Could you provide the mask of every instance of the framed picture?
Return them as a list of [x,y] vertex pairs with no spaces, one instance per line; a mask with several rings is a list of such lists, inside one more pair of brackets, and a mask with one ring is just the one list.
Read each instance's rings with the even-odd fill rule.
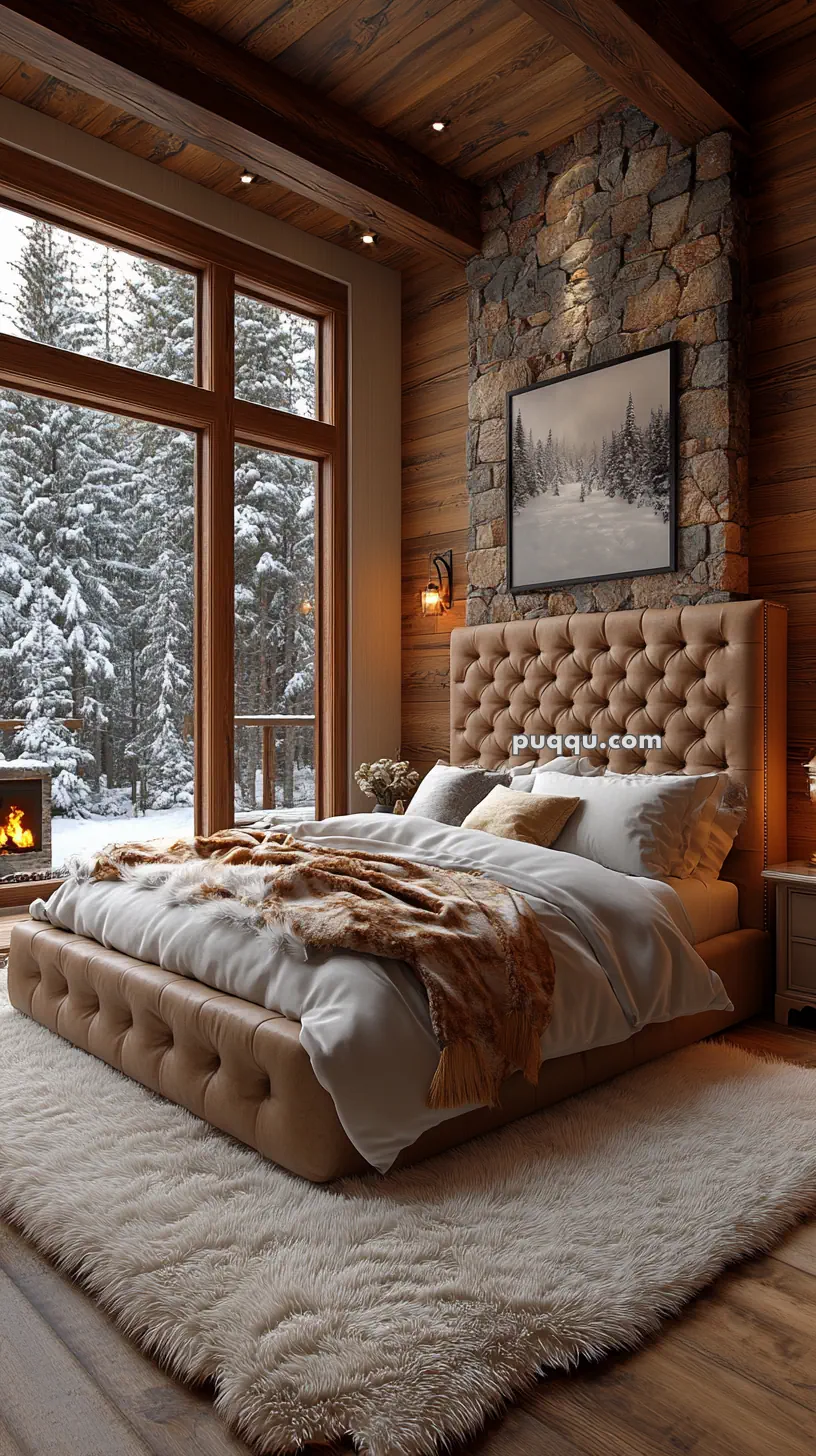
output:
[[578,583],[670,571],[676,568],[677,343],[672,343],[509,393],[508,397],[507,494],[508,590],[512,593],[535,592]]

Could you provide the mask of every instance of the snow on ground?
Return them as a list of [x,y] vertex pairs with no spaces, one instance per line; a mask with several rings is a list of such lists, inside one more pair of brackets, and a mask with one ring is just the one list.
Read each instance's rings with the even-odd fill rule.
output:
[[560,496],[535,497],[520,509],[513,522],[513,571],[516,582],[533,585],[540,582],[577,580],[589,576],[621,575],[668,566],[668,524],[646,506],[638,507],[621,499],[601,493],[590,493],[580,502],[580,481],[560,486]]
[[166,810],[150,810],[137,817],[109,817],[73,818],[54,816],[52,820],[52,861],[55,866],[60,867],[70,855],[93,853],[112,843],[149,840],[160,837],[190,835],[193,831],[193,809],[189,806],[176,806]]
[[[133,841],[141,842],[159,838],[189,836],[193,834],[193,808],[186,806],[178,806],[165,810],[150,810],[137,817],[97,817],[76,819],[56,815],[52,820],[52,862],[55,867],[61,867],[69,856],[90,854],[99,851],[109,844]],[[293,809],[279,809],[275,811],[275,820],[283,824],[310,818],[313,813],[312,805],[305,804]],[[256,815],[260,817],[271,812],[259,810],[240,814],[237,821],[245,823]]]

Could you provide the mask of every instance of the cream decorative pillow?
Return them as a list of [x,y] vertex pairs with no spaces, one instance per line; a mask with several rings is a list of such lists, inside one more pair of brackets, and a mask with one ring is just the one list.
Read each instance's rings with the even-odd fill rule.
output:
[[542,794],[522,796],[505,787],[497,786],[466,817],[461,827],[479,830],[501,837],[544,847],[552,845],[580,801],[578,797],[561,797],[549,798]]
[[611,869],[634,876],[687,878],[691,871],[686,866],[690,815],[699,803],[703,791],[698,778],[682,775],[604,775],[598,777],[536,776],[531,795],[578,796],[582,801],[580,808],[568,821],[554,848],[592,860]]

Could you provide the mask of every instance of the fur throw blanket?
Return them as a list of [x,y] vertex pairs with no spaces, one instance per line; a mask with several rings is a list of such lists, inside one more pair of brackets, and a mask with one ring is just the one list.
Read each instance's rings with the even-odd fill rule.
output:
[[[555,971],[548,942],[527,902],[517,893],[476,872],[428,867],[383,854],[341,851],[298,841],[283,832],[224,830],[212,836],[179,841],[164,849],[156,845],[126,844],[112,847],[91,860],[84,872],[93,880],[129,878],[136,866],[191,866],[191,861],[209,861],[186,887],[185,901],[252,903],[260,922],[305,951],[344,951],[405,961],[421,981],[427,993],[433,1029],[442,1050],[426,1103],[433,1108],[494,1104],[505,1076],[518,1069],[535,1084],[541,1060],[540,1039],[550,1020]],[[236,875],[232,866],[252,867],[253,890]]]

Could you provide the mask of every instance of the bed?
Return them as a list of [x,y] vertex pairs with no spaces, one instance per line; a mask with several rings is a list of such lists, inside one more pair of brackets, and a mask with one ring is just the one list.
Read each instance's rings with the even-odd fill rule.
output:
[[[764,1008],[772,984],[771,907],[761,873],[768,863],[785,859],[785,738],[786,612],[771,603],[753,601],[519,621],[457,629],[451,634],[451,763],[495,769],[530,758],[546,762],[550,749],[511,754],[515,734],[597,733],[602,742],[614,732],[661,732],[663,749],[595,751],[598,764],[616,773],[700,774],[722,769],[748,789],[747,815],[714,892],[686,891],[683,901],[697,952],[722,981],[733,1006],[646,1024],[622,1040],[545,1059],[535,1087],[518,1074],[506,1079],[497,1107],[472,1109],[429,1127],[398,1153],[397,1165],[414,1162],[558,1101],[642,1062],[722,1030]],[[371,1164],[351,1142],[302,1042],[299,1020],[76,933],[34,920],[14,927],[9,962],[9,992],[13,1005],[37,1021],[300,1176],[318,1182],[371,1169]],[[355,830],[411,837],[410,829],[372,826]]]

